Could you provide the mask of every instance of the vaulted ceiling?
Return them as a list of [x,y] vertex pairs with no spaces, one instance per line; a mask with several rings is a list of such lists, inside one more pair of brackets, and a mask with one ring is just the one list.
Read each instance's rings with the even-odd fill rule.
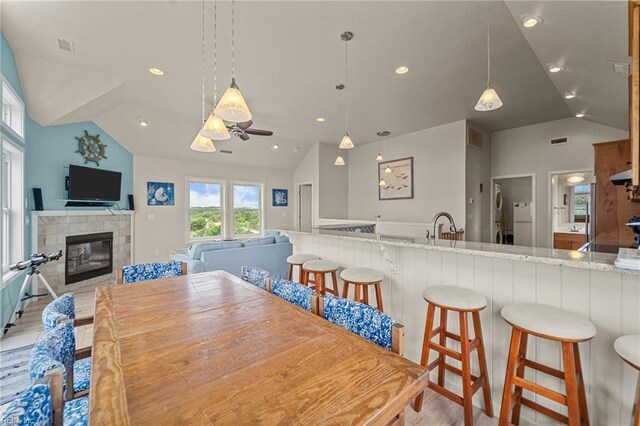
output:
[[[627,61],[626,1],[586,2],[423,2],[237,1],[236,6],[236,65],[238,82],[254,116],[254,127],[273,130],[275,136],[217,142],[218,149],[232,150],[234,155],[193,153],[188,148],[201,123],[201,2],[181,1],[128,2],[74,1],[3,1],[2,29],[14,49],[30,116],[44,126],[91,119],[135,154],[289,168],[295,167],[310,145],[318,141],[337,144],[344,130],[344,117],[339,108],[335,83],[344,83],[344,45],[339,34],[348,29],[356,35],[349,45],[349,80],[347,89],[350,133],[356,144],[375,141],[381,129],[398,135],[466,118],[493,131],[568,117],[585,110],[587,119],[617,128],[627,128],[627,76],[612,72],[608,61]],[[230,1],[218,1],[218,88],[220,96],[230,79]],[[473,108],[486,83],[486,18],[489,9],[492,31],[492,82],[505,104],[500,110],[480,114]],[[207,111],[212,108],[212,36],[213,2],[207,0]],[[523,28],[520,16],[524,12],[542,15],[544,23],[532,29]],[[560,62],[566,69],[563,73],[549,74],[546,64]],[[73,42],[74,53],[58,49],[57,38]],[[398,65],[409,65],[410,73],[400,76],[393,72]],[[148,73],[149,67],[160,67],[166,74],[159,78]],[[144,129],[137,124],[140,117],[149,120],[150,126]],[[568,101],[562,96],[569,91],[578,93],[576,98]],[[325,117],[324,123],[315,122],[315,117]]]

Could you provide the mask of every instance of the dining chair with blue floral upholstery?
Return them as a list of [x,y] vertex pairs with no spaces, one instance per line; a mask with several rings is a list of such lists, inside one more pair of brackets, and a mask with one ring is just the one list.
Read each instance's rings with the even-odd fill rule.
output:
[[241,266],[241,279],[253,285],[266,290],[267,286],[267,280],[271,275],[269,271],[257,267],[247,266]]
[[72,322],[67,320],[60,323],[52,330],[46,333],[32,348],[29,360],[29,373],[32,381],[43,378],[49,370],[59,367],[63,367],[63,390],[67,400],[86,395],[89,391],[91,364],[91,348],[86,348],[76,351],[75,346],[75,336]]
[[305,310],[315,312],[313,300],[313,297],[318,294],[312,288],[281,278],[268,278],[267,283],[267,290],[274,295],[283,299]]
[[404,334],[404,326],[396,322],[388,315],[366,304],[339,297],[329,296],[325,297],[315,296],[315,302],[318,306],[318,314],[329,321],[369,341],[403,356]]
[[187,267],[186,263],[179,261],[171,261],[167,262],[157,262],[131,265],[125,266],[117,271],[117,275],[116,284],[122,284],[135,283],[143,281],[153,280],[184,275],[187,273]]
[[58,323],[64,320],[72,320],[74,327],[84,326],[93,323],[93,316],[80,317],[76,318],[75,309],[75,300],[73,294],[68,293],[61,296],[54,300],[45,307],[42,314],[42,321],[45,332],[49,331],[55,328]]
[[54,424],[53,419],[52,395],[49,383],[45,381],[39,381],[34,383],[9,404],[6,407],[0,416],[0,425],[14,425],[49,426]]

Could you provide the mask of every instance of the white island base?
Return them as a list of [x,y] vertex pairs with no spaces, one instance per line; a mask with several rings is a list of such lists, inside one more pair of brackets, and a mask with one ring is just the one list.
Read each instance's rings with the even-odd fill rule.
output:
[[[591,341],[580,345],[591,424],[617,426],[630,424],[638,373],[619,358],[614,351],[613,342],[617,337],[627,334],[640,334],[640,274],[615,269],[612,264],[616,256],[588,254],[582,259],[572,259],[579,254],[560,250],[517,248],[485,244],[442,241],[432,242],[362,234],[314,231],[310,233],[285,230],[294,246],[294,253],[310,253],[338,263],[343,267],[370,267],[383,271],[385,276],[382,288],[385,312],[405,325],[405,356],[416,362],[420,360],[426,313],[426,303],[422,297],[423,290],[430,286],[447,285],[471,288],[481,293],[488,299],[488,305],[481,315],[495,416],[500,408],[511,327],[501,318],[500,311],[508,303],[525,302],[552,305],[573,312],[591,320],[597,328],[597,336]],[[527,358],[557,368],[561,368],[561,353],[559,344],[530,336]],[[528,369],[528,377],[540,384],[564,393],[564,383],[557,379]],[[523,406],[521,424],[550,424],[554,421]],[[565,408],[536,395],[535,401],[566,414]],[[460,377],[447,373],[448,386],[459,391]],[[482,408],[481,391],[474,397],[474,404]],[[472,354],[473,374],[478,374],[476,355]],[[458,322],[452,316],[448,322],[454,332]],[[447,359],[455,366],[458,361]],[[458,344],[450,339],[448,345]]]

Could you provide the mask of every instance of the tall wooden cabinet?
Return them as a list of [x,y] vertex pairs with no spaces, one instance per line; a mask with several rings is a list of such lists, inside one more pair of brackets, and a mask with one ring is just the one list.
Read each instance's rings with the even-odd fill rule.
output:
[[607,142],[594,144],[596,185],[595,194],[595,239],[598,244],[607,244],[624,246],[632,244],[635,234],[626,224],[631,216],[640,216],[640,203],[628,202],[625,187],[613,185],[608,178],[612,175],[629,169],[628,160],[631,155],[631,145],[629,140],[621,140],[619,141]]

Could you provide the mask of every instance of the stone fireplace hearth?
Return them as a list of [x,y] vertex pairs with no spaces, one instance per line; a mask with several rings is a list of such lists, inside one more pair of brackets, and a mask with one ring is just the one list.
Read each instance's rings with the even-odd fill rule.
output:
[[[46,211],[32,212],[31,223],[34,252],[47,253],[63,250],[64,257],[60,260],[43,265],[39,269],[57,294],[95,283],[115,283],[116,270],[121,267],[132,263],[132,240],[133,212],[127,211],[100,211]],[[71,248],[67,254],[67,246]]]

